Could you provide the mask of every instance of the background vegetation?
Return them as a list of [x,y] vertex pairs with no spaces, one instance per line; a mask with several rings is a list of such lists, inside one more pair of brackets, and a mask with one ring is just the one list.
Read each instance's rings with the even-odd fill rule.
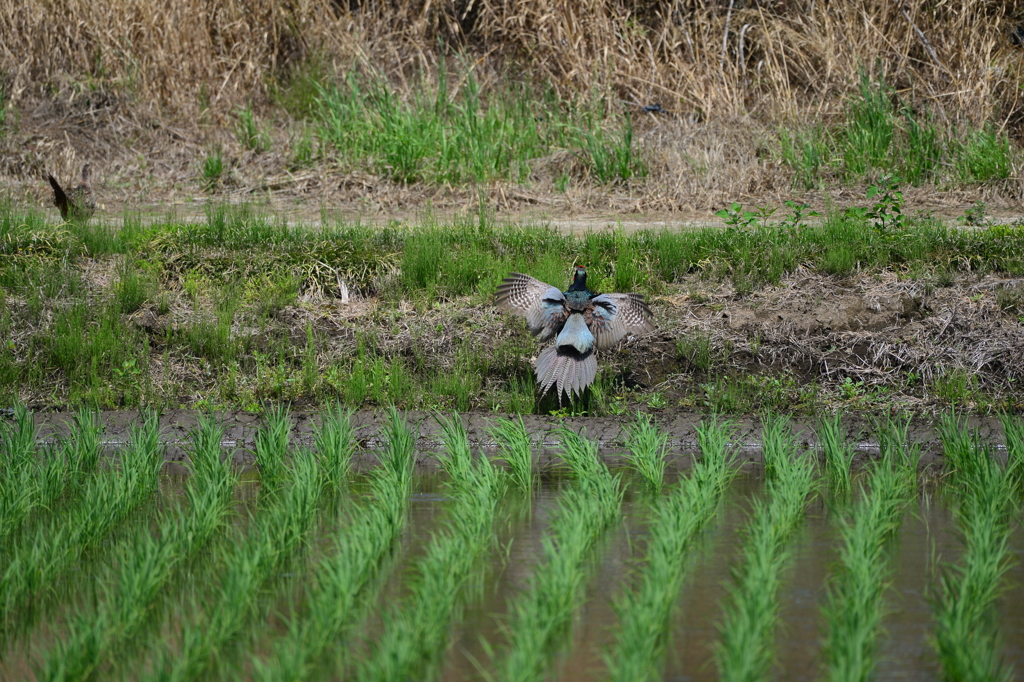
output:
[[866,0],[851,3],[591,0],[511,2],[314,0],[293,5],[266,0],[232,5],[186,0],[157,5],[129,0],[29,2],[0,5],[0,140],[5,152],[0,174],[35,184],[45,168],[72,175],[82,160],[96,160],[108,187],[126,200],[152,200],[163,190],[338,192],[336,184],[300,172],[313,167],[344,175],[360,197],[421,183],[454,191],[467,183],[512,183],[555,196],[584,186],[602,189],[587,202],[611,201],[649,209],[716,207],[747,194],[758,197],[875,180],[882,171],[897,171],[913,186],[957,188],[1014,201],[1022,196],[1017,172],[1021,131],[1020,9],[1015,2],[969,2],[933,5]]
[[[874,208],[830,212],[819,224],[805,224],[794,209],[782,216],[767,209],[726,211],[728,227],[687,230],[594,231],[572,236],[549,226],[500,222],[484,214],[462,221],[380,226],[326,222],[319,226],[294,226],[243,207],[212,206],[204,220],[142,222],[131,214],[120,223],[48,223],[37,214],[6,208],[0,213],[0,400],[59,406],[226,406],[256,409],[267,400],[318,404],[339,398],[349,405],[387,405],[528,412],[560,408],[536,401],[531,359],[538,348],[520,320],[498,314],[490,304],[497,285],[509,272],[524,271],[555,285],[565,285],[573,263],[587,264],[594,291],[637,291],[649,296],[660,331],[638,347],[601,354],[604,371],[588,403],[573,409],[625,412],[631,400],[659,409],[673,405],[737,413],[768,407],[812,411],[825,398],[868,409],[906,395],[987,409],[1014,407],[1021,375],[1017,361],[1024,231],[1016,225],[956,228],[930,218],[904,216],[895,197],[881,194]],[[719,317],[726,301],[743,302],[756,314],[757,294],[799,274],[831,282],[828,294],[852,282],[901,278],[918,298],[988,276],[988,285],[959,293],[956,347],[942,340],[953,318],[942,324],[946,303],[916,303],[909,297],[893,311],[891,324],[901,326],[932,315],[938,326],[919,328],[912,339],[899,330],[878,332],[881,359],[898,357],[875,386],[866,384],[859,359],[875,352],[817,356],[805,370],[794,369],[786,324],[770,320],[748,336],[713,337],[715,326],[685,327],[688,310]],[[708,292],[724,287],[728,294],[712,301]],[[840,341],[822,338],[823,352]],[[980,333],[985,343],[962,343]]]

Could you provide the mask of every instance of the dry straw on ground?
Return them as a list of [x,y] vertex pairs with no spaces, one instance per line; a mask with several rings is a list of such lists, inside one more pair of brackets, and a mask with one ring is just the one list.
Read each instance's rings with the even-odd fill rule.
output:
[[[247,192],[316,194],[328,202],[346,193],[343,171],[326,164],[315,177],[288,178],[286,154],[275,152],[257,161],[231,147],[232,111],[253,101],[266,119],[279,121],[274,150],[294,136],[272,103],[272,92],[296,73],[315,67],[331,75],[355,70],[382,75],[407,95],[422,73],[434,73],[444,54],[457,88],[469,72],[486,88],[512,77],[550,88],[566,99],[601,97],[606,103],[636,112],[639,141],[650,159],[651,178],[627,199],[608,198],[620,210],[658,210],[718,206],[724,201],[746,197],[780,198],[790,189],[791,173],[765,160],[764,140],[780,127],[830,121],[841,114],[863,71],[885,79],[905,101],[928,111],[946,128],[994,123],[1013,137],[1020,137],[1022,76],[1014,31],[1019,10],[1016,2],[906,3],[885,0],[756,2],[739,0],[641,2],[625,0],[428,0],[381,2],[339,0],[221,2],[210,0],[98,0],[0,0],[0,83],[9,102],[20,110],[23,133],[0,164],[0,173],[19,179],[37,178],[43,167],[71,171],[82,157],[99,158],[127,200],[153,190],[142,178],[151,173],[171,188],[194,178],[197,157],[216,142],[231,153],[232,186]],[[372,178],[370,193],[383,197],[379,209],[391,208],[396,187]],[[593,203],[589,196],[569,194],[553,203],[570,210]],[[669,115],[640,114],[642,105],[661,103]],[[1019,199],[1019,184],[1012,179],[998,192]],[[527,196],[518,205],[543,204],[545,200]]]
[[813,110],[828,114],[857,83],[862,69],[880,70],[898,90],[913,89],[919,98],[935,101],[943,115],[985,121],[997,113],[1009,118],[1018,112],[1018,57],[1011,37],[1016,2],[909,3],[869,0],[839,3],[810,0],[769,2],[629,2],[602,0],[524,0],[502,3],[473,0],[372,3],[315,0],[293,3],[258,0],[247,2],[108,0],[104,2],[7,0],[0,4],[1,66],[15,100],[58,87],[69,87],[68,102],[105,96],[111,105],[127,97],[153,103],[159,112],[197,113],[199,106],[228,107],[264,94],[270,82],[311,57],[325,58],[337,68],[381,69],[398,83],[437,63],[442,46],[465,53],[479,73],[494,79],[518,69],[535,82],[549,82],[568,96],[608,88],[639,105],[657,101],[679,114],[713,117],[763,112],[797,117]]

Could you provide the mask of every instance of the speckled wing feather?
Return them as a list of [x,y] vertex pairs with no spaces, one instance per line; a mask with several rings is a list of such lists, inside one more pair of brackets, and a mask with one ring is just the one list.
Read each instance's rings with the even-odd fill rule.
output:
[[495,304],[500,311],[513,313],[525,318],[531,333],[542,341],[550,339],[559,331],[567,316],[564,304],[565,298],[562,292],[550,285],[522,273],[512,273],[509,277],[505,278],[497,290]]
[[594,309],[591,315],[590,328],[595,338],[597,349],[606,349],[613,346],[629,334],[640,334],[653,331],[652,314],[642,295],[633,293],[625,294],[602,294],[590,299]]
[[52,174],[47,174],[48,180],[54,192],[54,204],[60,211],[62,218],[67,219],[69,206],[68,197]]

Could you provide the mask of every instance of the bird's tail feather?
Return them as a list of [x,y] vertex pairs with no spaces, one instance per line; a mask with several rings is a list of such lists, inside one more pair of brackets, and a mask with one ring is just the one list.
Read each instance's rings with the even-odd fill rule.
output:
[[593,350],[582,354],[570,346],[557,347],[553,345],[544,349],[537,358],[535,367],[537,379],[543,395],[554,385],[561,403],[561,394],[565,393],[567,398],[572,399],[574,393],[581,397],[585,389],[595,380],[597,372],[597,361]]

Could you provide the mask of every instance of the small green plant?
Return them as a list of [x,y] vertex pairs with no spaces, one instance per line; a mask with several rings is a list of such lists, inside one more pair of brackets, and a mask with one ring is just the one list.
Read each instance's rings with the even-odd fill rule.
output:
[[905,217],[903,213],[903,194],[899,186],[903,179],[897,175],[892,176],[884,175],[877,183],[869,186],[867,192],[867,199],[876,199],[873,207],[864,215],[871,220],[875,229],[882,233],[891,232],[895,230],[906,230]]
[[810,210],[810,204],[804,203],[799,203],[792,200],[786,200],[783,204],[792,211],[779,223],[779,227],[793,233],[799,230],[805,220],[812,217],[818,217],[822,214],[816,211]]
[[697,331],[677,340],[676,345],[677,357],[685,361],[701,372],[708,372],[722,360],[713,347],[710,335],[704,332]]
[[314,137],[310,131],[304,128],[301,134],[295,142],[293,146],[293,151],[290,164],[291,170],[298,170],[310,167],[317,161],[320,155]]
[[654,391],[647,398],[647,405],[652,409],[659,410],[664,409],[667,405],[667,400],[663,391]]
[[838,385],[842,398],[848,401],[855,401],[861,398],[865,394],[864,382],[861,380],[855,380],[850,377],[845,377],[842,382]]
[[118,278],[113,288],[115,297],[119,311],[123,314],[129,314],[138,310],[151,298],[156,287],[150,278],[133,263],[126,259],[118,263],[117,270]]
[[734,202],[728,207],[718,211],[714,214],[721,218],[728,227],[739,229],[748,229],[757,226],[761,219],[758,213],[753,211],[744,210],[741,204]]
[[203,188],[208,191],[212,190],[219,186],[222,182],[225,169],[225,164],[223,154],[220,146],[216,146],[209,150],[202,163],[201,170]]
[[976,376],[961,368],[954,368],[944,371],[932,381],[932,391],[937,397],[952,404],[962,404],[970,400],[976,392]]
[[981,227],[987,225],[986,204],[979,200],[970,208],[966,209],[964,215],[959,218],[959,222],[964,225],[975,227]]
[[247,104],[244,108],[239,108],[236,112],[237,121],[236,132],[238,139],[242,146],[257,153],[268,151],[271,145],[270,134],[259,125],[253,112],[251,104]]

